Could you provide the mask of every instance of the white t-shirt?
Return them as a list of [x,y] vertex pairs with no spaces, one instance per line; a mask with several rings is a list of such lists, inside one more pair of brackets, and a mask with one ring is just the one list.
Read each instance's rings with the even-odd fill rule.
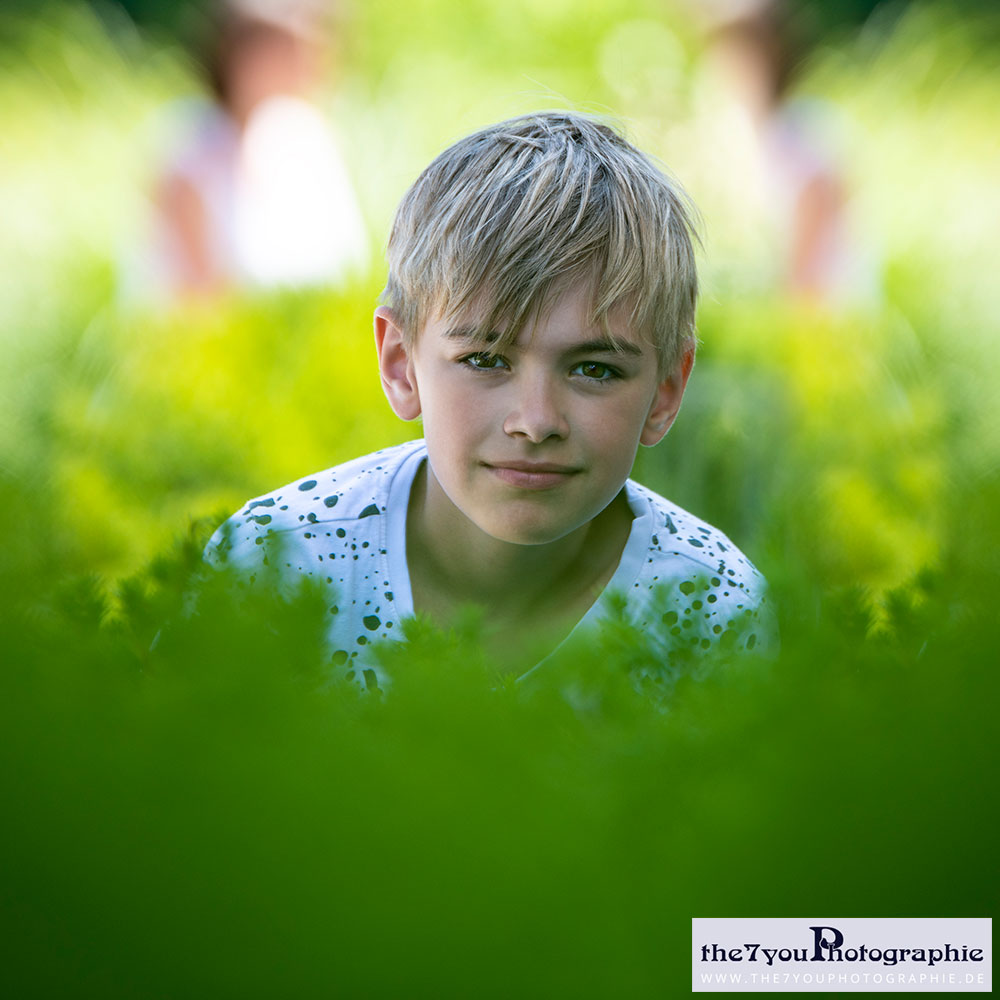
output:
[[[305,576],[321,584],[329,595],[328,643],[334,669],[353,680],[383,686],[389,680],[370,653],[371,642],[402,637],[400,622],[414,614],[406,550],[407,507],[416,473],[428,455],[423,440],[384,449],[305,478],[251,501],[217,530],[206,547],[209,564],[233,566],[251,587],[269,569],[291,586]],[[624,487],[634,518],[618,567],[602,593],[574,629],[566,642],[615,614],[615,594],[624,598],[624,610],[616,616],[642,632],[665,663],[675,656],[706,652],[719,644],[734,649],[767,649],[775,643],[773,622],[765,598],[766,585],[761,575],[725,535],[630,479]],[[549,657],[528,673],[543,671]]]

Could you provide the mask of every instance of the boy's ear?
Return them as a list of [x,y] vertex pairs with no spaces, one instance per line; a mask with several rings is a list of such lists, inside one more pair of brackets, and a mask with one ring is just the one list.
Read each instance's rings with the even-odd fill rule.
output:
[[679,410],[688,379],[693,366],[695,350],[693,345],[686,350],[673,370],[659,384],[640,436],[640,444],[647,446],[655,445],[663,438],[671,426]]
[[421,408],[412,359],[406,345],[405,337],[393,310],[385,306],[379,306],[374,313],[374,332],[381,380],[384,392],[394,413],[403,420],[413,420],[421,414]]

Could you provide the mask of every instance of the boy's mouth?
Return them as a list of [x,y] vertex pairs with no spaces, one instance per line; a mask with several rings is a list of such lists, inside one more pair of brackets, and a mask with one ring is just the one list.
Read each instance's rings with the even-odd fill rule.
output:
[[550,489],[562,485],[581,470],[578,467],[546,462],[512,461],[504,461],[492,463],[483,463],[497,478],[508,485],[524,489],[543,490]]

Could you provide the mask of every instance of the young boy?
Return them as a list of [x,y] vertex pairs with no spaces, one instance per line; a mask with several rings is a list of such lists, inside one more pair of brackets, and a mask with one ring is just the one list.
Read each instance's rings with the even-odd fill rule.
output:
[[423,419],[424,438],[317,473],[253,501],[218,530],[207,550],[210,561],[236,564],[252,582],[268,564],[285,581],[312,578],[329,592],[328,639],[335,671],[370,684],[384,680],[368,644],[401,637],[400,622],[417,613],[446,626],[463,606],[484,609],[485,640],[518,676],[538,665],[567,638],[597,626],[619,594],[628,620],[659,644],[665,660],[722,645],[749,649],[769,642],[763,578],[724,535],[628,478],[639,445],[656,445],[677,415],[694,359],[696,278],[690,218],[684,194],[643,155],[610,128],[580,114],[559,111],[524,116],[480,131],[445,150],[402,198],[388,243],[389,279],[373,321],[381,382],[392,409],[403,420]]

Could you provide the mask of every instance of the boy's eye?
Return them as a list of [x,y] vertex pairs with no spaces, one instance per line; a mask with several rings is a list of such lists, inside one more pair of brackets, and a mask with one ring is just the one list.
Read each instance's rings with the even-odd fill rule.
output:
[[578,364],[572,369],[572,373],[581,375],[586,378],[595,381],[607,381],[618,377],[618,372],[609,366],[601,363],[589,361],[585,361]]
[[498,355],[485,352],[478,352],[466,356],[461,359],[462,363],[466,364],[475,369],[484,371],[499,370],[507,367],[507,363]]

